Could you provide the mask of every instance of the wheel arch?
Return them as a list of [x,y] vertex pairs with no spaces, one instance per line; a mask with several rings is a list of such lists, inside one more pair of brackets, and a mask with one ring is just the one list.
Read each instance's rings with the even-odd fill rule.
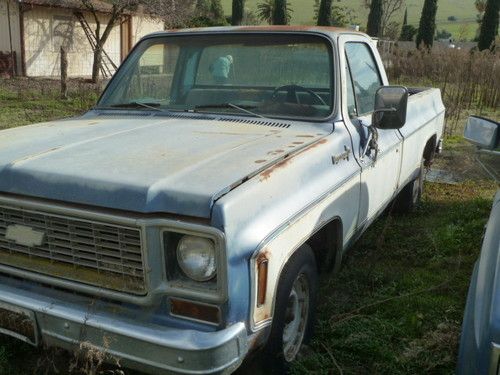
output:
[[423,151],[424,165],[426,167],[430,167],[432,163],[433,159],[435,155],[437,144],[437,135],[433,134],[427,141]]
[[[292,256],[306,246],[311,249],[315,257],[318,273],[338,272],[340,268],[343,251],[343,226],[341,216],[334,216],[328,221],[322,223],[303,236],[301,240],[289,244],[290,246],[284,257],[280,258],[279,263],[274,265],[275,271],[273,274],[271,267],[267,270],[266,281],[266,288],[267,300],[261,307],[268,306],[262,313],[258,313],[259,307],[259,274],[260,272],[259,265],[262,261],[270,264],[273,259],[273,252],[266,246],[262,247],[252,255],[251,266],[253,277],[252,285],[257,287],[257,290],[252,291],[251,314],[251,326],[254,331],[264,327],[271,323],[275,308],[275,299],[279,282],[286,265]],[[322,263],[325,267],[321,267]]]

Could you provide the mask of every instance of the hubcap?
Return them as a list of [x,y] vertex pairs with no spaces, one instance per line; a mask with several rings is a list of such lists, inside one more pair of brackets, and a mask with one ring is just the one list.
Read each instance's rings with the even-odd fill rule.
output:
[[309,311],[309,286],[305,275],[300,274],[294,282],[291,292],[288,299],[287,308],[285,314],[285,325],[283,333],[283,349],[284,357],[287,362],[293,361],[300,349],[304,337]]

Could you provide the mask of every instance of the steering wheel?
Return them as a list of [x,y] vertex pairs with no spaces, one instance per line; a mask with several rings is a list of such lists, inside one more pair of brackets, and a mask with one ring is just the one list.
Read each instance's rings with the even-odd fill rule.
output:
[[293,103],[301,104],[299,97],[296,92],[303,92],[307,93],[322,105],[327,105],[323,98],[313,91],[305,87],[293,84],[291,85],[285,85],[275,88],[271,95],[272,100],[276,101],[278,92],[283,90],[287,92],[286,101]]

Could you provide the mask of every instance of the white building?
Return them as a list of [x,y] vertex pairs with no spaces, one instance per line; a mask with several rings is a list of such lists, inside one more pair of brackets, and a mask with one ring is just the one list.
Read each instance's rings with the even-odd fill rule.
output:
[[[11,73],[4,70],[15,70],[15,74],[25,76],[60,76],[60,47],[64,46],[68,53],[68,76],[90,76],[92,71],[93,55],[93,49],[79,21],[73,13],[81,12],[93,32],[95,28],[95,22],[92,14],[86,11],[80,0],[0,0],[0,74]],[[124,59],[134,44],[143,36],[152,32],[163,30],[163,23],[158,20],[153,20],[139,13],[131,13],[126,15],[121,23],[114,27],[104,47],[105,52],[117,66]],[[94,7],[99,13],[102,34],[107,23],[111,6],[103,1],[93,0]],[[15,54],[15,62],[14,67],[10,67],[6,59],[11,53]]]

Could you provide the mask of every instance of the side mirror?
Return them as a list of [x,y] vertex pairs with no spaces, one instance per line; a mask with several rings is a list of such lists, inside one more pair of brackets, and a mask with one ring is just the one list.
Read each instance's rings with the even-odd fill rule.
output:
[[377,90],[375,98],[375,106],[372,118],[372,125],[379,129],[398,129],[404,126],[406,121],[408,97],[409,95],[406,87],[398,86],[383,86]]
[[484,149],[493,150],[499,146],[500,130],[500,123],[491,120],[476,116],[469,116],[464,132],[464,138],[470,142]]

